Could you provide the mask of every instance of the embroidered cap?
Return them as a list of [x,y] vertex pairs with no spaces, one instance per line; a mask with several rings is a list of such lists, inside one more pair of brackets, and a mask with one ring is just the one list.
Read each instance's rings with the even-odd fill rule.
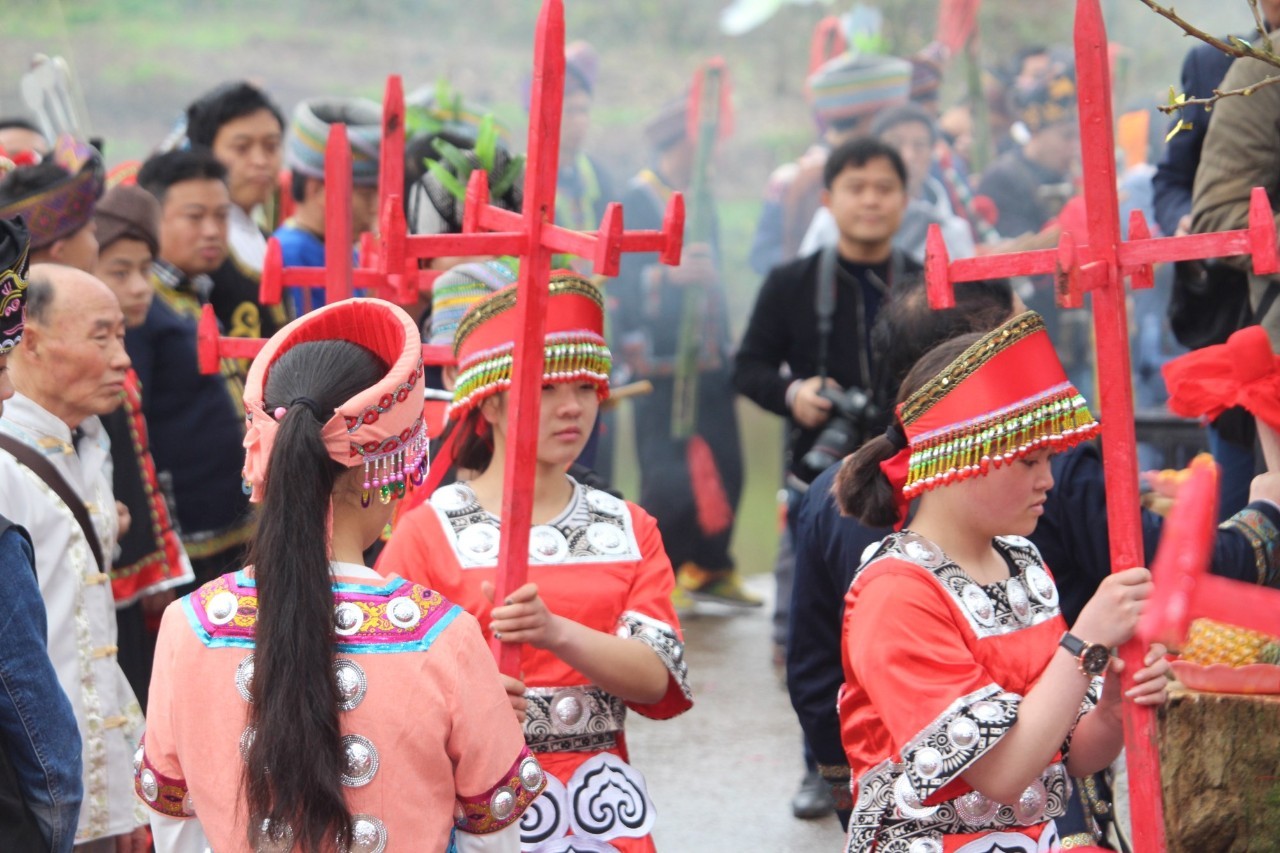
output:
[[[552,273],[546,316],[544,382],[557,383],[587,381],[594,383],[600,400],[608,396],[611,355],[603,338],[603,298],[598,287],[582,276],[566,270]],[[516,312],[517,288],[513,285],[503,289],[473,306],[461,320],[453,343],[459,371],[454,397],[446,416],[451,420],[459,420],[486,399],[510,387],[516,334]]]
[[6,355],[14,349],[22,338],[24,327],[24,313],[29,255],[29,236],[23,221],[20,217],[13,220],[0,220],[0,355]]
[[806,86],[815,120],[822,129],[830,128],[839,131],[849,130],[861,120],[873,116],[884,108],[906,102],[910,92],[912,65],[906,60],[891,56],[845,53],[822,64],[809,76]]
[[331,97],[307,100],[298,104],[291,117],[285,139],[285,165],[294,172],[321,180],[325,177],[325,151],[331,125],[338,123],[346,124],[352,162],[354,186],[375,186],[378,181],[382,127],[382,110],[378,104],[368,99]]
[[327,340],[345,340],[367,348],[391,366],[388,372],[378,383],[341,404],[324,423],[321,434],[331,459],[347,467],[365,466],[365,490],[381,490],[384,498],[403,495],[409,483],[420,484],[427,453],[427,440],[423,426],[425,390],[420,338],[412,319],[400,308],[383,300],[355,298],[325,306],[295,320],[276,333],[254,360],[245,383],[244,399],[247,429],[244,441],[246,452],[244,478],[252,488],[251,501],[259,501],[278,424],[265,408],[264,391],[272,364],[283,354],[298,344]]
[[1039,315],[1027,311],[984,336],[899,406],[897,413],[908,446],[880,466],[900,496],[900,518],[905,517],[906,502],[927,490],[988,473],[991,466],[997,467],[1046,447],[1060,451],[1093,437],[1100,428],[1079,391],[1067,378]]
[[503,260],[491,260],[480,263],[470,262],[452,268],[440,276],[432,286],[432,305],[430,325],[429,345],[451,346],[460,321],[469,308],[488,296],[504,287],[514,284],[516,280],[516,272]]
[[[31,247],[37,251],[74,234],[91,221],[96,202],[103,192],[105,177],[102,161],[95,150],[65,134],[57,140],[51,161],[63,174],[50,185],[27,197],[10,199],[0,210],[0,219],[24,218],[30,233]],[[47,168],[47,159],[39,165],[23,168]]]

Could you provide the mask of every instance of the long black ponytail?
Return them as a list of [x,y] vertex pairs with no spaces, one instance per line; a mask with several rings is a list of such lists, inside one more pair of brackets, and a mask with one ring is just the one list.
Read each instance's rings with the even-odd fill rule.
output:
[[389,367],[367,349],[347,341],[331,340],[299,344],[286,352],[271,366],[263,396],[267,413],[285,406],[269,459],[257,532],[250,549],[259,592],[250,719],[254,734],[248,748],[244,775],[251,850],[281,839],[287,825],[298,850],[310,853],[351,845],[351,818],[341,782],[340,699],[332,672],[334,634],[328,521],[331,499],[338,477],[347,469],[331,459],[321,436],[322,425],[339,405],[385,376]]

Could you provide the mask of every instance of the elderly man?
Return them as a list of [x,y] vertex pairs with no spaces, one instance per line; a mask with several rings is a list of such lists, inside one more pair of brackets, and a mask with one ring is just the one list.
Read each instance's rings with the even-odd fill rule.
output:
[[[49,659],[45,608],[41,598],[30,535],[21,527],[0,514],[0,584],[6,591],[10,611],[0,623],[0,837],[14,849],[67,853],[72,849],[82,796],[80,738],[74,713]],[[22,338],[29,237],[22,222],[0,221],[0,410],[14,391],[7,373],[8,356]]]
[[41,264],[33,268],[28,287],[24,336],[7,365],[17,392],[6,406],[0,431],[0,513],[30,531],[49,625],[49,653],[60,683],[72,703],[83,744],[84,801],[76,834],[76,853],[143,853],[146,844],[145,819],[134,799],[131,760],[142,730],[140,708],[117,662],[115,613],[107,572],[118,534],[109,445],[98,417],[118,407],[129,360],[123,345],[124,318],[114,294],[94,276],[68,267]]

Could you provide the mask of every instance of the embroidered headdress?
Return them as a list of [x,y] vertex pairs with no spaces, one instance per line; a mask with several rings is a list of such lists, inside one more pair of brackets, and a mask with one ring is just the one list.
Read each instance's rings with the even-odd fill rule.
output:
[[[600,400],[608,396],[611,355],[603,338],[603,299],[598,287],[577,273],[558,271],[552,274],[546,317],[544,382],[558,383],[586,381],[595,383]],[[516,286],[509,286],[473,306],[461,320],[453,343],[459,374],[448,416],[449,420],[459,420],[488,397],[508,389],[511,385],[514,344],[517,333]]]
[[383,380],[346,401],[332,412],[321,431],[330,458],[347,467],[364,467],[364,490],[380,491],[384,500],[403,495],[409,483],[420,484],[427,453],[427,441],[423,426],[425,391],[420,337],[412,319],[399,307],[378,299],[350,299],[322,307],[290,323],[275,334],[253,361],[245,384],[244,399],[246,420],[244,480],[252,487],[251,501],[261,501],[261,490],[280,417],[285,413],[280,409],[268,412],[264,397],[270,367],[280,356],[298,344],[326,340],[346,340],[368,349],[391,366]]
[[1067,378],[1039,315],[1032,311],[1012,319],[981,338],[897,408],[897,423],[889,428],[906,441],[898,454],[880,465],[899,496],[900,519],[905,517],[906,502],[926,491],[972,477],[1046,447],[1056,451],[1070,447],[1094,436],[1099,428],[1080,393]]
[[24,307],[26,291],[29,250],[29,236],[22,219],[0,221],[0,355],[6,355],[14,349],[22,338],[24,326]]
[[[103,192],[105,176],[101,159],[91,147],[68,136],[57,139],[51,161],[64,173],[57,181],[30,196],[10,199],[0,210],[0,219],[24,218],[29,229],[32,249],[37,251],[74,234],[91,221],[96,201]],[[39,165],[19,168],[46,168],[47,159]]]

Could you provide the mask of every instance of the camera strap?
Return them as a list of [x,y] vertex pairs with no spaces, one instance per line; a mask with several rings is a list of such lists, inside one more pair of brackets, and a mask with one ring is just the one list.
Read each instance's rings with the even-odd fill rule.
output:
[[[819,257],[818,274],[815,291],[815,310],[817,321],[818,346],[817,375],[825,382],[828,375],[828,365],[829,345],[836,302],[838,262],[837,247],[830,245],[823,248]],[[883,281],[869,267],[867,273],[871,282],[882,290],[885,298],[889,297],[894,281],[900,281],[905,274],[905,254],[895,247],[891,251],[887,282]],[[867,354],[867,345],[864,339],[858,350],[860,374],[864,389],[870,390],[871,372]],[[869,335],[870,330],[866,328],[864,299],[859,287],[854,294],[860,337]]]

